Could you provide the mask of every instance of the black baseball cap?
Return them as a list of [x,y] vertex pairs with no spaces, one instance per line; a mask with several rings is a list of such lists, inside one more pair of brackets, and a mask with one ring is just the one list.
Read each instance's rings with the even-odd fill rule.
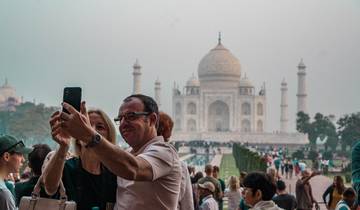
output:
[[0,137],[0,155],[2,155],[6,152],[13,152],[23,154],[27,154],[31,152],[32,150],[32,149],[25,147],[24,143],[20,140],[17,139],[13,136],[7,135],[3,135],[1,136]]

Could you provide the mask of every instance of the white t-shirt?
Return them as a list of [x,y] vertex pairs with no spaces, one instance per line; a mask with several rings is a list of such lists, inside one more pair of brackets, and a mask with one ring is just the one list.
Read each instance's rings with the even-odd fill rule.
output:
[[14,197],[11,192],[7,188],[5,183],[4,180],[0,180],[0,209],[9,210],[15,210],[17,209],[15,205]]
[[230,189],[226,189],[224,195],[224,196],[228,198],[228,210],[237,210],[240,202],[241,197],[241,190],[239,189],[235,191],[231,191]]
[[168,210],[175,210],[177,206],[180,189],[181,175],[181,168],[179,159],[176,151],[174,147],[168,143],[164,142],[162,137],[157,136],[140,149],[137,156],[143,158],[152,166],[153,176],[153,181],[131,181],[117,176],[117,198],[115,208],[115,210],[137,210],[141,209],[150,210],[157,210],[161,209]]
[[215,199],[214,199],[212,195],[210,195],[206,196],[206,197],[202,199],[202,203],[200,207],[198,208],[201,210],[218,210],[218,204]]

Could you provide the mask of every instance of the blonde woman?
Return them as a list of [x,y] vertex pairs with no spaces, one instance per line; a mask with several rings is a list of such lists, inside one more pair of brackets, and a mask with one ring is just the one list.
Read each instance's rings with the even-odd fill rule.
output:
[[[85,145],[78,140],[75,140],[75,150],[76,156],[69,159],[66,158],[72,140],[65,134],[53,136],[53,139],[59,144],[59,148],[51,157],[47,157],[45,161],[46,166],[43,173],[46,192],[50,195],[56,193],[61,179],[62,179],[69,200],[76,201],[78,210],[88,210],[94,207],[98,207],[101,209],[107,209],[115,203],[116,199],[116,191],[117,185],[116,180],[116,176],[112,173],[100,162],[95,154]],[[115,129],[110,119],[103,111],[96,109],[87,112],[91,126],[102,136],[109,140],[109,141],[115,145],[116,137]]]
[[228,210],[237,210],[240,202],[241,197],[241,193],[239,181],[237,177],[235,176],[231,176],[229,179],[228,183],[228,187],[225,191],[224,196],[228,198]]

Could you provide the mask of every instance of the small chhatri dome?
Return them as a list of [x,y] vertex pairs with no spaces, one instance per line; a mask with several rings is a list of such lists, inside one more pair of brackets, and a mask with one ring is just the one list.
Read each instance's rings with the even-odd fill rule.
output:
[[287,84],[285,79],[284,77],[281,83],[282,86],[286,86]]
[[299,64],[298,63],[298,68],[301,69],[305,69],[306,67],[304,63],[302,57],[301,60]]
[[194,73],[189,79],[186,84],[186,86],[191,87],[195,87],[193,86],[198,87],[200,86],[200,82],[199,81],[194,75]]
[[222,45],[221,41],[221,37],[219,35],[218,43],[216,47],[211,50],[208,54],[203,57],[199,64],[198,69],[198,75],[200,82],[215,81],[233,81],[237,83],[240,81],[241,72],[241,68],[239,60],[227,49]]
[[140,63],[139,65],[138,59],[136,59],[135,64],[133,66],[134,69],[138,69],[141,68]]
[[244,77],[240,80],[239,86],[242,87],[254,87],[246,75],[245,73]]
[[160,79],[159,78],[158,76],[155,82],[155,85],[160,85],[161,83]]

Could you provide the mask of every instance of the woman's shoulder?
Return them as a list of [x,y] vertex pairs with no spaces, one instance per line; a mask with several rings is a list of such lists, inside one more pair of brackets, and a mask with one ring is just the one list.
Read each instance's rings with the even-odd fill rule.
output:
[[73,157],[69,159],[68,159],[65,161],[64,170],[74,170],[78,168],[80,159],[77,157]]

